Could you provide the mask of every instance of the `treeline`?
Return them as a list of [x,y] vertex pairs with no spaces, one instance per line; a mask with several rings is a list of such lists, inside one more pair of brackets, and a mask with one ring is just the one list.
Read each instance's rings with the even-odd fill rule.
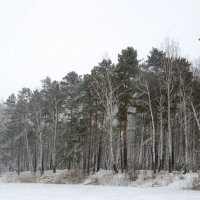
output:
[[185,173],[191,170],[196,171],[200,166],[200,100],[200,75],[188,60],[178,55],[177,46],[172,42],[168,42],[164,51],[154,48],[150,52],[145,62],[137,59],[137,51],[131,47],[122,50],[118,57],[118,64],[113,64],[110,59],[105,59],[91,70],[91,74],[80,76],[75,72],[68,73],[60,82],[52,80],[48,77],[42,81],[41,89],[32,91],[28,88],[23,88],[17,95],[11,94],[8,98],[0,107],[0,168],[2,172],[9,171],[15,171],[19,172],[27,170],[34,171],[39,170],[42,174],[44,170],[69,169],[81,169],[85,175],[97,171],[101,168],[125,172],[131,169],[152,169],[156,172],[162,170],[184,170]]

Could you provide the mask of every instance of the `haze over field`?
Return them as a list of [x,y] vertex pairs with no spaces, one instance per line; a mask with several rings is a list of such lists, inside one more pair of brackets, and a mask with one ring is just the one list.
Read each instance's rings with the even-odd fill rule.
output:
[[199,200],[200,195],[198,191],[176,190],[170,190],[163,188],[132,188],[100,186],[66,185],[52,185],[30,184],[0,184],[0,200],[12,200],[16,199],[27,200],[56,200],[60,199],[65,200],[108,200],[112,199],[119,200],[123,199],[124,200],[128,200],[132,199],[139,200],[162,200],[160,199],[167,200],[189,200],[187,199],[194,200]]
[[117,55],[120,51],[128,46],[132,46],[137,50],[140,59],[145,58],[153,46],[159,48],[165,37],[169,37],[179,41],[184,55],[188,56],[191,60],[200,56],[200,42],[197,41],[200,36],[200,27],[198,24],[200,18],[200,14],[199,10],[200,4],[199,0],[165,0],[167,1],[154,0],[150,1],[146,0],[135,1],[131,0],[87,0],[83,1],[79,0],[70,1],[56,0],[32,0],[28,1],[24,0],[11,0],[7,1],[0,1],[0,65],[1,69],[0,78],[0,97],[7,98],[11,93],[15,93],[23,87],[29,87],[32,89],[40,85],[40,80],[49,75],[53,79],[60,80],[69,72],[73,70],[81,74],[86,74],[96,65],[101,61],[102,57],[106,54],[115,62],[117,61]]
[[200,190],[200,54],[200,0],[75,0],[71,1],[59,0],[0,0],[0,146],[0,200],[41,200],[85,200],[112,200],[172,200],[200,200],[200,194],[194,190]]

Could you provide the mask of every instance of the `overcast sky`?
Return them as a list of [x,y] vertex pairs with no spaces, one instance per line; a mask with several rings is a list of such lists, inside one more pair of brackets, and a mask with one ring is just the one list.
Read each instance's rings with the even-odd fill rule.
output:
[[23,87],[27,87],[34,89],[40,85],[40,81],[48,75],[53,79],[59,80],[72,70],[80,74],[89,73],[93,66],[97,64],[107,53],[114,63],[117,62],[117,55],[124,48],[131,46],[137,49],[139,58],[145,58],[152,47],[160,47],[166,36],[179,41],[183,54],[192,60],[200,56],[200,43],[198,39],[200,36],[200,0],[0,0],[0,97],[7,98],[10,93],[15,93]]

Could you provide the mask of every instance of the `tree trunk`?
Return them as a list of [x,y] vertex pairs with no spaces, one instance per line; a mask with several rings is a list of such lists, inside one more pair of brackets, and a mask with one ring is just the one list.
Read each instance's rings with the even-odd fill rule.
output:
[[20,140],[19,138],[18,146],[17,159],[17,174],[20,175]]
[[155,134],[156,136],[155,125],[153,111],[152,106],[152,102],[149,89],[147,82],[146,85],[148,95],[149,107],[151,116],[152,132],[152,168],[154,171],[155,173],[156,171],[156,164],[155,166],[156,160],[155,145]]
[[159,153],[160,151],[159,156],[158,168],[159,172],[161,170],[163,170],[163,116],[162,105],[161,103],[160,110],[160,149]]
[[124,124],[124,128],[123,143],[124,141],[123,145],[123,149],[124,157],[123,155],[124,159],[124,165],[123,163],[124,167],[124,170],[127,171],[128,169],[128,165],[127,150],[127,135],[128,119],[128,106],[126,101],[125,104],[125,115]]
[[171,123],[171,102],[170,95],[171,97],[170,92],[171,94],[170,87],[170,82],[168,82],[167,85],[167,107],[168,123],[168,148],[169,154],[168,169],[170,174],[172,171],[172,138]]
[[194,116],[199,130],[200,132],[200,121],[199,121],[197,113],[193,103],[191,99],[190,98],[190,102]]
[[88,176],[90,172],[90,149],[91,149],[90,145],[91,147],[90,142],[89,140],[88,147],[88,151],[87,164],[87,172]]
[[110,155],[112,166],[112,170],[113,168],[114,172],[118,173],[117,166],[116,167],[116,162],[114,150],[114,137],[113,139],[114,133],[113,123],[114,121],[114,116],[112,104],[114,102],[111,99],[112,98],[110,94],[110,104],[110,105],[107,111],[107,115],[109,123],[109,137],[110,151]]
[[56,150],[56,146],[57,134],[57,125],[58,119],[57,106],[55,106],[55,111],[56,115],[55,113],[54,125],[54,129],[53,144],[52,159],[52,163],[53,173],[56,173],[56,152],[57,154]]
[[189,151],[188,142],[188,130],[187,117],[187,113],[186,102],[184,98],[183,100],[183,106],[184,122],[184,136],[185,148],[184,152],[185,156],[184,154],[185,158],[185,169],[184,173],[188,172],[189,162],[188,164],[189,160],[189,154],[188,156],[189,152],[187,151]]
[[102,144],[102,138],[100,135],[99,144],[98,152],[97,165],[97,173],[100,169],[101,158]]
[[122,174],[123,172],[123,151],[122,146],[123,148],[122,141],[122,132],[121,128],[122,130],[121,124],[121,120],[120,123],[120,128],[119,132],[120,142],[120,156],[121,160],[120,158],[121,163],[120,161],[121,169]]
[[145,117],[146,116],[142,115],[142,119],[140,120],[142,120],[141,135],[140,147],[139,154],[139,169],[143,169],[143,147],[144,139],[145,125]]
[[33,166],[32,161],[31,154],[29,146],[27,134],[27,130],[25,130],[25,137],[27,150],[28,160],[29,166],[29,170],[33,172]]

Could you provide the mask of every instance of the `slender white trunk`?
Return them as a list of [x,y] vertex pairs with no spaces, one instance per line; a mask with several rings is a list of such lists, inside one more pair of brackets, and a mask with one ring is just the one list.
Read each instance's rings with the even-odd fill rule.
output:
[[[159,148],[160,146],[159,150],[160,148],[159,154],[159,158],[158,163],[159,161],[158,166],[159,170],[161,170],[163,167],[163,112],[162,107],[162,103],[161,101],[163,100],[160,100],[160,143]],[[161,97],[162,99],[162,96]]]
[[149,87],[146,81],[146,87],[148,95],[149,107],[151,116],[152,126],[152,145],[153,161],[153,166],[152,166],[154,171],[156,170],[155,167],[156,156],[155,155],[155,138],[156,134],[155,127],[154,114],[153,116],[152,102],[150,94]]
[[43,172],[42,166],[43,164],[43,141],[42,132],[40,129],[39,134],[39,164],[38,168],[39,168],[41,175]]
[[57,133],[57,126],[58,118],[57,103],[55,106],[55,112],[54,125],[54,129],[53,142],[53,146],[52,157],[52,161],[53,173],[57,172],[56,171],[56,147]]
[[110,150],[111,164],[114,171],[116,171],[116,162],[114,150],[114,129],[113,125],[114,121],[114,117],[113,102],[113,96],[112,91],[110,91],[109,98],[107,104],[108,105],[107,108],[107,114],[109,123],[108,127],[109,125],[109,133],[110,143],[109,141],[110,145]]
[[143,157],[143,147],[144,139],[145,125],[144,118],[146,117],[142,116],[142,123],[143,121],[142,125],[141,138],[140,146],[139,157],[139,166],[140,168],[143,167],[142,159]]
[[189,157],[188,152],[189,154],[188,149],[189,151],[188,142],[188,131],[187,116],[187,111],[185,99],[183,99],[183,104],[184,120],[184,131],[185,147],[185,173],[188,169],[189,165],[188,161],[189,163],[189,159],[188,159]]
[[196,110],[192,101],[191,99],[190,102],[193,112],[195,119],[199,130],[200,132],[200,122],[198,118]]
[[172,138],[171,123],[171,101],[170,96],[171,98],[170,92],[171,94],[170,87],[170,82],[168,79],[167,88],[167,106],[168,122],[168,141],[169,157],[169,172],[172,172]]
[[184,124],[184,144],[185,142],[184,150],[185,166],[185,174],[188,170],[189,166],[189,152],[188,135],[188,128],[187,111],[187,106],[186,97],[185,82],[180,74],[180,86],[181,84],[180,91],[182,99],[183,110]]
[[36,114],[37,127],[37,131],[39,135],[39,146],[38,144],[39,148],[39,155],[38,168],[41,174],[43,173],[43,136],[41,128],[41,111],[37,112],[39,113],[35,112]]
[[27,134],[27,130],[25,130],[25,135],[27,150],[28,159],[29,165],[29,170],[32,171],[33,171],[33,167],[31,155],[29,146]]

